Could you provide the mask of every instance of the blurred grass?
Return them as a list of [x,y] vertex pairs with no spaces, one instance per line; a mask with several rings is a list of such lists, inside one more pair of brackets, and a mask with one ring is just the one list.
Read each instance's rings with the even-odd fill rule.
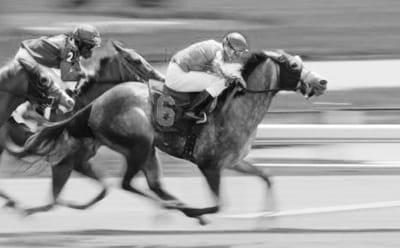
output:
[[[221,25],[220,20],[236,20],[247,24],[237,29],[247,34],[254,49],[273,49],[282,48],[303,56],[307,59],[332,59],[400,57],[400,2],[391,0],[374,1],[370,0],[358,0],[354,1],[338,0],[334,1],[320,0],[251,0],[245,1],[223,0],[216,1],[210,0],[199,1],[193,0],[165,0],[164,6],[159,8],[140,8],[128,1],[117,0],[113,1],[100,0],[96,1],[89,1],[87,5],[83,5],[78,8],[64,8],[61,1],[37,0],[33,6],[29,0],[10,1],[4,0],[3,4],[14,6],[6,14],[18,15],[18,20],[38,12],[38,17],[44,24],[63,20],[57,19],[57,13],[75,16],[77,20],[83,17],[92,15],[125,18],[153,18],[158,20],[170,18],[187,19],[210,19],[215,21],[216,28],[209,27],[190,29],[169,28],[155,32],[146,32],[138,33],[134,30],[123,32],[114,32],[110,29],[105,33],[106,37],[122,40],[145,55],[158,59],[168,57],[174,52],[190,43],[206,38],[219,38],[226,32],[236,28],[232,26]],[[39,35],[21,32],[6,38],[15,43],[27,36]],[[8,51],[0,44],[1,54]],[[4,18],[3,25],[7,23],[7,17]],[[8,9],[3,7],[3,12]]]

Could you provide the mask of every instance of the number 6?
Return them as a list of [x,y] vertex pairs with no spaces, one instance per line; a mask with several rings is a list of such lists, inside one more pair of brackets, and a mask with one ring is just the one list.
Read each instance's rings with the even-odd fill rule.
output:
[[157,121],[161,126],[166,127],[171,127],[174,123],[175,117],[175,113],[172,108],[166,106],[166,104],[172,105],[176,105],[174,99],[170,96],[165,96],[161,95],[157,100],[157,104],[156,115]]

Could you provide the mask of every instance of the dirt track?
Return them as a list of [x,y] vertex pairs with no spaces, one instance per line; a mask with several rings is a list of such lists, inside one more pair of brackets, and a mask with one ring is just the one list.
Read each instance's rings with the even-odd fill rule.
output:
[[[23,218],[10,211],[0,210],[1,224],[0,229],[0,247],[193,247],[300,247],[387,247],[398,247],[400,243],[400,226],[398,220],[400,216],[399,198],[400,192],[400,178],[396,176],[360,176],[338,177],[281,177],[276,179],[276,206],[283,216],[272,218],[233,218],[232,214],[253,213],[262,210],[264,190],[259,181],[248,177],[230,177],[223,180],[224,209],[220,215],[210,216],[211,224],[203,227],[178,213],[166,211],[143,199],[115,189],[111,190],[110,195],[102,202],[88,211],[69,210],[64,208],[58,208],[51,212]],[[45,179],[3,180],[1,185],[28,206],[39,204],[47,201],[46,193],[50,183]],[[200,178],[165,178],[166,184],[169,189],[190,204],[198,206],[209,205],[208,194]],[[63,198],[80,202],[85,200],[96,191],[97,187],[81,179],[73,179],[69,184]],[[292,210],[292,215],[284,214],[286,210]],[[116,185],[117,181],[109,180],[110,185]],[[138,185],[142,187],[143,181],[139,179]]]

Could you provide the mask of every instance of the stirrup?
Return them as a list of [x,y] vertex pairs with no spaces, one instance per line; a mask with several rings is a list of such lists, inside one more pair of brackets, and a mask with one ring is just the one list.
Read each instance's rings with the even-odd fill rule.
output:
[[202,119],[201,120],[197,120],[196,123],[197,124],[203,124],[207,122],[208,121],[207,114],[204,112],[199,113],[202,115]]
[[191,112],[186,112],[184,115],[185,118],[188,119],[195,120],[196,122],[196,124],[202,124],[207,122],[207,114],[204,112],[200,112],[197,116],[194,112],[190,111]]

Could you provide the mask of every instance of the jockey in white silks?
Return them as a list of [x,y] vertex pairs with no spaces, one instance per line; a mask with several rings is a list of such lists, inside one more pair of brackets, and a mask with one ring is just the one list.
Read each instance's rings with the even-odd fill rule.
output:
[[[227,82],[237,82],[246,88],[246,84],[240,74],[239,70],[248,52],[248,44],[245,37],[237,31],[224,36],[222,43],[211,39],[193,44],[175,54],[169,64],[166,74],[166,86],[175,91],[182,92],[200,92],[190,109],[185,113],[185,117],[199,121],[208,119],[206,113],[203,109],[211,103],[213,99],[220,95],[225,88],[229,86]],[[235,71],[230,70],[229,64],[237,68]]]

